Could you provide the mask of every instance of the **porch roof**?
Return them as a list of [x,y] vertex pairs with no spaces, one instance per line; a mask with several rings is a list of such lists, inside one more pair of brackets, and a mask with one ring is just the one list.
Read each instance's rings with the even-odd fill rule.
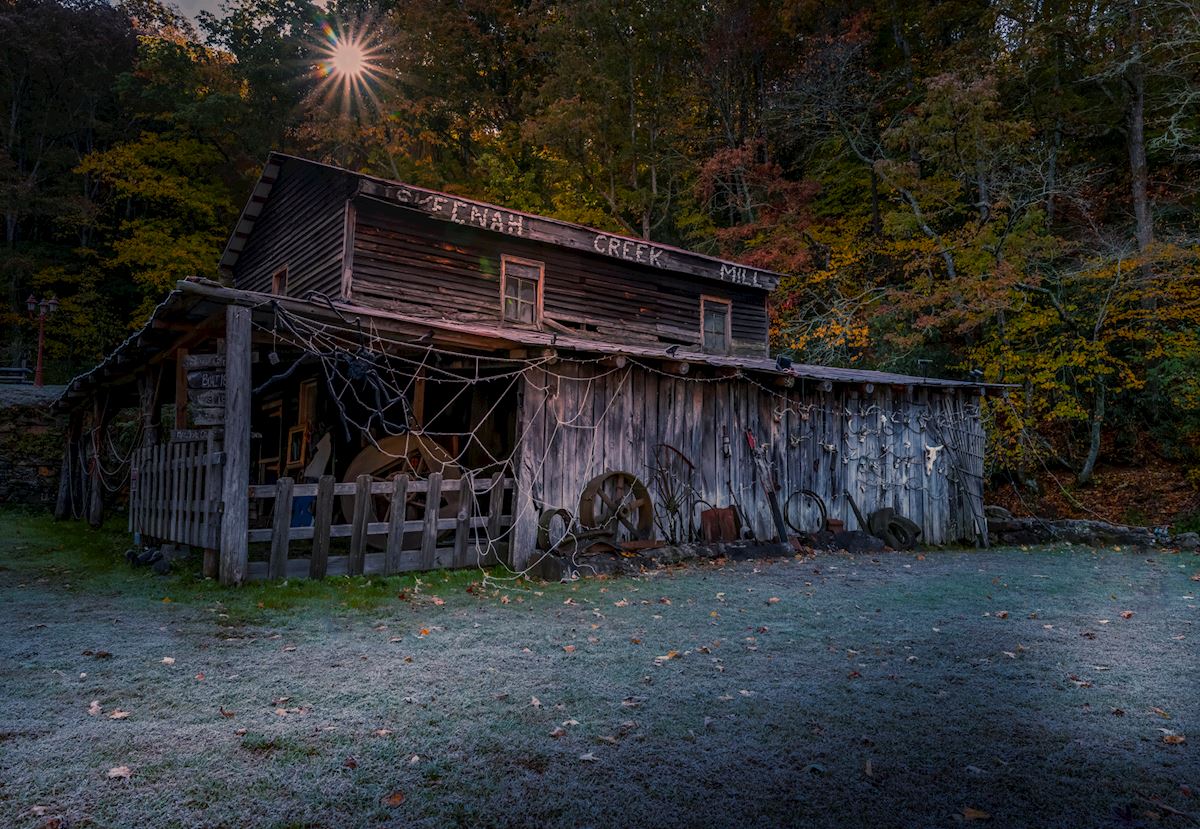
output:
[[276,307],[299,316],[335,324],[355,317],[392,336],[412,336],[416,349],[431,341],[444,346],[492,351],[519,348],[541,348],[595,355],[625,356],[633,359],[727,368],[804,381],[902,386],[963,390],[1008,387],[1002,384],[924,377],[864,369],[849,369],[796,363],[784,368],[771,358],[727,356],[634,343],[603,342],[546,331],[410,315],[334,300],[323,302],[229,288],[208,280],[193,279],[182,282],[157,306],[146,325],[123,342],[92,369],[74,378],[64,389],[54,405],[69,410],[91,396],[97,387],[121,386],[132,382],[138,370],[161,360],[186,337],[204,333],[206,323],[230,304],[250,307],[260,322],[268,323]]

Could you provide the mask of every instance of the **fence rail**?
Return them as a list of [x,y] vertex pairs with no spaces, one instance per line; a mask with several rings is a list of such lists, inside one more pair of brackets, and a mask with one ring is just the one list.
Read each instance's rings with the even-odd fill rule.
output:
[[[514,480],[497,473],[489,479],[477,479],[469,471],[458,479],[444,479],[440,473],[432,473],[428,479],[410,479],[405,475],[392,480],[377,480],[363,474],[353,483],[336,483],[332,476],[323,476],[317,484],[297,484],[290,478],[282,478],[274,484],[249,486],[248,497],[274,501],[271,527],[248,530],[248,541],[271,544],[267,562],[250,562],[248,578],[321,578],[327,575],[377,573],[388,575],[407,571],[462,567],[500,556],[507,531],[512,522],[510,493],[514,490]],[[291,526],[295,499],[311,497],[312,526]],[[349,523],[333,524],[337,496],[353,496],[353,513]],[[350,538],[349,553],[344,556],[330,556],[330,539]],[[312,540],[309,558],[291,558],[291,542]],[[443,515],[442,497],[457,493],[457,508],[452,516]],[[424,495],[424,503],[414,509],[422,514],[409,518],[413,495]],[[385,506],[381,521],[378,507]]]

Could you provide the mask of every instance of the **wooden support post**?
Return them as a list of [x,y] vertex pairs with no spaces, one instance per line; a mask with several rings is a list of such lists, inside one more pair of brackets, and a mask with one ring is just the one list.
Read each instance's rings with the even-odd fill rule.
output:
[[187,373],[185,364],[188,353],[187,348],[178,348],[176,352],[176,370],[174,408],[174,429],[181,429],[187,428],[188,422],[188,394]]
[[251,316],[249,308],[231,305],[226,307],[226,383],[220,547],[220,570],[222,584],[239,586],[246,578],[248,563],[248,532],[250,457]]
[[93,412],[92,431],[90,436],[91,452],[91,460],[87,517],[89,525],[94,529],[102,526],[104,509],[103,496],[103,487],[100,468],[100,454],[108,419],[105,405],[97,395],[93,403]]
[[289,549],[291,517],[293,502],[293,478],[284,477],[277,480],[272,529],[271,548],[268,573],[269,579],[280,579],[286,577],[288,553]]
[[666,372],[683,376],[688,374],[691,367],[689,363],[682,361],[669,361],[664,363],[663,367]]
[[61,463],[57,497],[54,514],[55,519],[60,521],[72,517],[76,487],[75,483],[78,448],[82,426],[82,411],[77,408],[71,412],[67,431],[65,436],[63,458]]
[[391,495],[389,517],[389,526],[386,544],[384,573],[389,576],[400,572],[406,514],[407,491],[409,480],[407,475],[398,475],[393,482],[393,491]]
[[367,526],[373,515],[372,496],[370,490],[372,479],[367,473],[357,476],[352,523],[351,545],[347,563],[347,575],[360,575],[364,572],[365,552],[367,537]]
[[314,531],[309,576],[315,579],[324,578],[326,574],[330,544],[330,532],[334,507],[334,476],[324,475],[319,478],[316,498],[314,505]]
[[422,538],[420,569],[425,570],[430,570],[434,568],[438,532],[437,525],[440,511],[442,476],[442,472],[434,472],[429,475]]

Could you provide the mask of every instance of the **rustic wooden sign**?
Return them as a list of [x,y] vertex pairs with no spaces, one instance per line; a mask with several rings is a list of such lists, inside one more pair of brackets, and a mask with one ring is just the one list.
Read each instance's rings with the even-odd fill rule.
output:
[[226,394],[224,389],[211,388],[212,389],[189,389],[188,394],[188,401],[195,405],[205,407],[223,407],[225,404],[225,396]]
[[220,430],[212,429],[176,429],[172,431],[170,439],[172,443],[189,442],[203,442],[208,440],[209,436],[219,437],[221,433]]
[[224,407],[205,407],[193,405],[189,407],[189,412],[192,422],[198,426],[219,426],[224,424],[225,418],[225,411]]
[[359,189],[363,194],[419,211],[440,220],[599,254],[637,264],[714,279],[736,285],[773,290],[778,284],[781,275],[643,240],[612,235],[563,221],[511,211],[494,206],[406,185],[363,180]]
[[226,364],[224,354],[193,354],[189,353],[183,359],[183,365],[185,370],[190,371],[202,369],[223,369]]
[[187,381],[189,389],[224,389],[226,384],[225,377],[225,373],[222,369],[221,371],[189,371],[187,374]]

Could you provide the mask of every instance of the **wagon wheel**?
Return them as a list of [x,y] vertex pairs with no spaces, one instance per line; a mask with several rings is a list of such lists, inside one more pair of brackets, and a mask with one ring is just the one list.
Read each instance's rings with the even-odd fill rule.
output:
[[[345,483],[355,483],[359,475],[368,474],[375,480],[393,480],[401,475],[407,475],[412,480],[426,480],[433,471],[441,471],[445,480],[455,480],[461,478],[461,470],[446,451],[434,441],[417,434],[408,433],[385,438],[361,451],[350,463],[343,477]],[[405,520],[418,520],[424,516],[427,497],[426,492],[409,492],[405,502]],[[387,522],[390,518],[390,494],[377,494],[372,496],[372,506],[368,520],[372,522]],[[459,491],[442,491],[438,512],[440,518],[457,517],[460,498]],[[356,496],[349,494],[341,496],[340,501],[345,520],[352,521]],[[381,549],[386,543],[386,535],[368,535],[368,544]]]
[[784,517],[788,527],[797,534],[808,532],[799,525],[802,514],[803,499],[807,497],[814,501],[820,513],[820,523],[817,529],[818,532],[825,529],[827,520],[827,509],[823,500],[815,491],[808,489],[801,489],[792,492],[784,504]]
[[629,472],[615,471],[600,475],[592,479],[583,490],[578,511],[580,524],[585,529],[603,530],[612,535],[614,542],[626,540],[648,540],[652,537],[654,517],[653,506],[647,487],[635,476]]
[[658,496],[654,506],[656,527],[668,543],[676,544],[695,540],[694,518],[698,499],[694,485],[695,466],[685,454],[670,444],[660,443],[655,448],[655,467],[653,471],[653,481]]

